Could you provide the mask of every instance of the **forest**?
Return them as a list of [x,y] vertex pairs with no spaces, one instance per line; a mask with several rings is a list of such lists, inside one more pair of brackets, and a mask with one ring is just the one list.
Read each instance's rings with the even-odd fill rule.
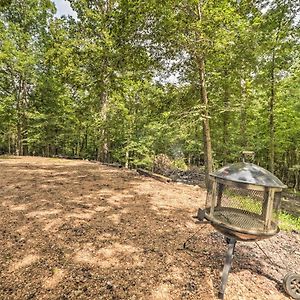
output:
[[169,158],[177,168],[204,166],[206,175],[214,169],[231,162],[239,161],[243,150],[255,151],[255,162],[273,172],[294,190],[300,190],[300,2],[293,0],[140,0],[69,0],[70,4],[76,15],[57,17],[55,4],[49,0],[0,0],[0,154],[79,158],[121,164],[127,167],[151,169],[155,158],[162,154]]

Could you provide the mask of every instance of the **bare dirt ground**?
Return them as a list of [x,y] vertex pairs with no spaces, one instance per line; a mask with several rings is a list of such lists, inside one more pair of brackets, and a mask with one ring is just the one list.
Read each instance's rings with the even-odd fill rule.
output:
[[[197,187],[173,183],[163,183],[138,175],[135,171],[113,168],[89,162],[57,159],[27,157],[4,159],[0,158],[0,299],[136,299],[163,300],[196,299],[211,300],[216,299],[225,252],[227,247],[222,236],[209,225],[204,226],[196,224],[192,216],[196,214],[197,208],[203,206],[205,199],[205,191]],[[262,248],[276,262],[272,265],[254,243],[238,243],[225,297],[229,300],[245,299],[288,299],[282,288],[281,279],[286,272],[283,268],[300,272],[300,239],[298,233],[281,233],[273,238],[259,243]],[[200,231],[187,245],[187,249],[183,249],[183,242],[196,231]]]

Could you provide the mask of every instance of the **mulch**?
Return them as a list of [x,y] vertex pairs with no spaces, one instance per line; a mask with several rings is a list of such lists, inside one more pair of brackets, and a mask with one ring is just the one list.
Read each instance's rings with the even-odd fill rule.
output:
[[[140,299],[165,300],[172,299],[209,300],[216,299],[220,282],[220,277],[227,245],[222,235],[217,232],[209,225],[197,225],[192,217],[205,202],[205,191],[199,187],[182,184],[160,182],[140,175],[134,171],[96,164],[85,161],[28,157],[14,158],[0,160],[0,299]],[[225,299],[289,299],[283,290],[281,280],[285,272],[289,270],[300,272],[299,234],[282,232],[271,239],[259,242],[260,249],[255,243],[237,243],[235,256],[227,287]],[[185,250],[182,243],[195,233],[197,234],[188,241]],[[271,257],[272,263],[264,255]]]

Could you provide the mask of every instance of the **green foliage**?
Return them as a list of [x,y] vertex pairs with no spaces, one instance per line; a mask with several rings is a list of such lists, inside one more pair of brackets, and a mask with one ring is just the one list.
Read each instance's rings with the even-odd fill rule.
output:
[[184,170],[184,171],[188,169],[188,166],[187,166],[184,158],[178,158],[174,160],[173,163],[173,167],[177,169]]
[[300,217],[296,217],[292,215],[285,212],[281,212],[279,215],[279,226],[281,230],[289,231],[293,230],[298,231],[300,231]]
[[[255,162],[268,168],[271,136],[270,131],[270,104],[272,73],[274,77],[275,102],[273,107],[275,131],[274,136],[275,173],[292,188],[299,189],[300,175],[292,168],[300,164],[300,128],[299,19],[296,15],[299,8],[298,1],[192,1],[88,1],[70,0],[71,5],[78,15],[76,20],[70,17],[54,18],[55,7],[51,1],[13,0],[0,3],[0,153],[23,154],[52,156],[59,155],[119,162],[130,167],[142,167],[151,168],[156,154],[163,153],[169,156],[177,167],[185,169],[187,164],[202,165],[205,157],[202,124],[207,109],[211,130],[214,166],[218,167],[240,159],[240,152],[246,149],[256,151]],[[207,107],[200,102],[201,90],[199,84],[199,60],[205,57],[205,72],[209,102]]]

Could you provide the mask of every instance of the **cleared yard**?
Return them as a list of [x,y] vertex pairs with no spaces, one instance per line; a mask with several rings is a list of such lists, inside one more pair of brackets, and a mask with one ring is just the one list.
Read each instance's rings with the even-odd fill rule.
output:
[[[0,299],[148,299],[152,300],[187,299],[215,299],[218,290],[226,247],[223,237],[208,225],[201,227],[192,217],[205,200],[205,191],[197,187],[180,184],[159,182],[139,175],[133,171],[108,167],[99,164],[83,161],[28,157],[4,159],[0,158]],[[255,244],[238,243],[226,293],[226,299],[288,299],[282,291],[280,269],[282,265],[280,257],[284,259],[285,265],[293,267],[300,265],[300,242],[298,233],[281,233],[270,240],[261,242],[261,246],[280,266],[275,266],[270,264]],[[192,239],[184,251],[183,241],[200,229],[199,235]]]

